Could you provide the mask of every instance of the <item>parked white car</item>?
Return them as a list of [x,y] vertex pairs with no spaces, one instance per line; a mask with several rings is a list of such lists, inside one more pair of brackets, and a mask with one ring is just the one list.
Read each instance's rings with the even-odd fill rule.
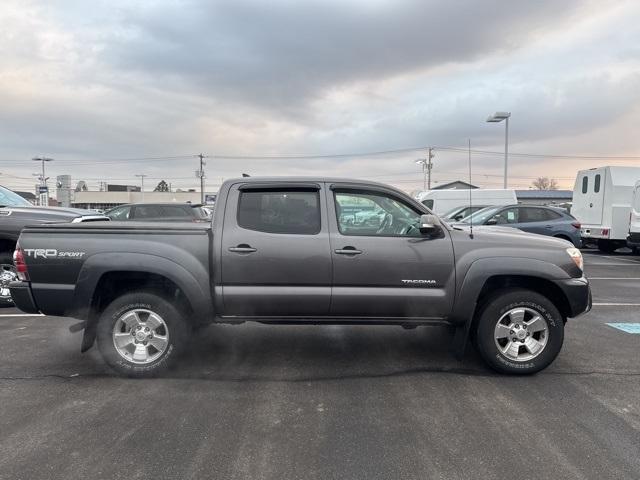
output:
[[436,214],[441,215],[449,212],[456,207],[470,206],[470,193],[471,195],[471,204],[488,205],[492,206],[516,204],[517,200],[515,190],[505,189],[443,189],[441,190],[429,190],[420,192],[414,197],[419,201]]
[[581,224],[581,235],[584,241],[595,240],[600,250],[604,252],[613,252],[618,248],[626,246],[634,187],[640,179],[640,167],[629,167],[608,166],[579,171],[575,183],[571,213]]

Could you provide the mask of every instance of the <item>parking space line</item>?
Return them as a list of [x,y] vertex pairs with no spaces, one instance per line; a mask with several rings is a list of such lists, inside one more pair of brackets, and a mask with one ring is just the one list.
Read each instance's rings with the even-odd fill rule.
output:
[[0,317],[33,317],[44,316],[43,314],[0,314]]
[[626,333],[635,334],[640,334],[640,323],[607,323],[607,325],[622,331]]
[[640,280],[640,277],[587,277],[589,281],[590,280]]
[[627,266],[636,267],[640,266],[640,263],[636,262],[632,263],[585,263],[585,268],[592,266]]
[[640,306],[640,303],[606,303],[608,302],[598,303],[595,302],[591,305],[596,306]]

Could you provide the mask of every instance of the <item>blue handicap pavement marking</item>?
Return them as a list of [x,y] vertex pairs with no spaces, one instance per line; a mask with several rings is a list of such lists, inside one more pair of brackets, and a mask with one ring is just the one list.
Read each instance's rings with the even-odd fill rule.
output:
[[640,323],[607,323],[607,325],[625,332],[627,333],[634,334],[640,334]]

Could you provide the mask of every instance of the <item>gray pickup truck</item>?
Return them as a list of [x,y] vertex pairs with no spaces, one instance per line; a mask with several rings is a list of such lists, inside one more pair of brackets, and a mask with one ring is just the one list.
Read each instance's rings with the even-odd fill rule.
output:
[[220,190],[212,223],[167,223],[105,222],[35,226],[23,230],[13,258],[21,280],[10,284],[15,303],[24,311],[82,319],[72,330],[84,329],[82,352],[96,342],[105,361],[119,373],[138,377],[154,375],[168,367],[199,328],[209,323],[338,324],[397,325],[408,328],[424,325],[454,326],[453,351],[460,357],[471,339],[485,361],[501,373],[531,374],[549,366],[561,349],[566,321],[591,309],[591,295],[580,252],[564,240],[491,227],[471,231],[450,227],[403,192],[382,184],[341,179],[256,177],[225,181]]

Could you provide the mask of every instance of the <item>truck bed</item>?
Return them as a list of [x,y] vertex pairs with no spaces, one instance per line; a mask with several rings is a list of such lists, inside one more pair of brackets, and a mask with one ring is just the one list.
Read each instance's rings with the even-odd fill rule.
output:
[[91,223],[41,225],[24,228],[20,240],[20,247],[24,250],[32,287],[34,309],[50,315],[62,315],[85,319],[91,306],[91,297],[94,290],[100,291],[101,271],[114,275],[111,271],[114,264],[120,265],[119,274],[124,277],[145,271],[156,271],[159,275],[165,273],[171,278],[188,278],[201,298],[210,301],[211,247],[212,232],[210,223],[174,222],[89,222]]

